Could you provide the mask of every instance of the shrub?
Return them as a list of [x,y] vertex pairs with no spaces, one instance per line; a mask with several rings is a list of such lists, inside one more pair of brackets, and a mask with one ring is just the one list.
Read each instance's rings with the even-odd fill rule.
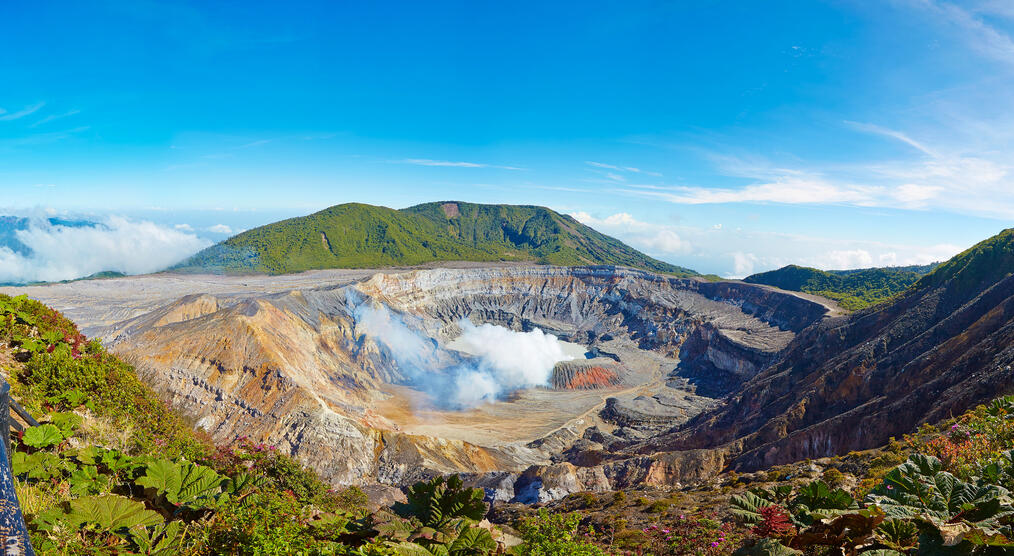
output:
[[543,509],[536,516],[525,518],[516,524],[524,543],[512,549],[515,556],[604,556],[604,552],[593,543],[584,539],[578,532],[581,517],[576,514],[551,514]]
[[838,488],[844,486],[846,479],[845,475],[841,471],[836,468],[828,468],[821,474],[821,479],[831,487],[834,488]]

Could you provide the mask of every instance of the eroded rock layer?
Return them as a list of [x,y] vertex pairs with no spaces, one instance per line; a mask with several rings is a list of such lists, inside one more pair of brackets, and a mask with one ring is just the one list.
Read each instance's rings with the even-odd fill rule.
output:
[[[774,358],[805,327],[825,317],[827,307],[795,295],[760,286],[668,277],[616,267],[503,266],[375,272],[324,272],[276,279],[294,287],[281,287],[270,278],[146,277],[105,280],[101,292],[87,282],[34,289],[31,294],[59,308],[69,307],[74,318],[134,364],[148,383],[221,443],[247,435],[279,446],[337,483],[405,483],[433,473],[470,472],[477,481],[507,481],[499,496],[532,497],[532,484],[547,484],[535,497],[558,496],[564,491],[705,476],[724,462],[722,453],[622,455],[626,445],[687,420],[714,403],[715,389],[695,393],[694,379],[708,384],[707,371],[745,381]],[[413,376],[389,346],[366,334],[357,319],[357,306],[385,307],[428,345],[423,366],[437,370],[460,363],[466,355],[440,347],[461,333],[461,319],[526,331],[538,328],[587,347],[590,359],[559,365],[549,386],[516,392],[502,400],[462,411],[446,411],[413,385]],[[693,347],[691,381],[671,378],[690,337],[713,347]],[[585,438],[590,427],[601,432],[604,445]],[[91,307],[75,287],[89,290],[96,301]],[[180,292],[175,297],[153,298],[152,292]],[[579,464],[561,461],[571,452]]]

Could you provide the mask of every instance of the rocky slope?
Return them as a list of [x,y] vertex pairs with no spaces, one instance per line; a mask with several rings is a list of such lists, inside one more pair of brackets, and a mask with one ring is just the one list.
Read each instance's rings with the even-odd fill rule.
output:
[[639,451],[716,448],[726,453],[734,467],[745,470],[868,448],[911,431],[920,423],[937,421],[1014,389],[1014,230],[1008,230],[952,259],[924,278],[893,304],[816,324],[800,333],[774,363],[755,375],[718,410],[698,417],[684,428],[632,448]]
[[[89,308],[79,292],[88,282],[31,289],[30,294],[65,309],[137,366],[146,381],[217,440],[227,442],[242,434],[279,446],[337,483],[404,483],[429,473],[468,472],[479,482],[499,477],[501,497],[550,497],[592,484],[667,480],[676,473],[690,477],[716,456],[702,451],[683,455],[596,462],[594,456],[571,464],[562,454],[600,445],[628,443],[685,420],[715,403],[682,377],[671,377],[685,341],[707,330],[716,347],[694,359],[699,365],[727,369],[744,381],[789,344],[796,333],[824,317],[828,308],[797,296],[759,286],[675,278],[615,267],[534,267],[526,266],[378,272],[355,276],[320,273],[309,279],[284,277],[294,289],[280,288],[265,278],[222,278],[229,288],[207,277],[141,277],[105,281],[106,297]],[[557,389],[538,388],[517,392],[505,400],[458,412],[431,406],[391,349],[363,332],[355,308],[363,304],[385,307],[434,347],[426,363],[436,368],[460,362],[463,354],[440,347],[459,334],[462,318],[518,330],[540,329],[586,346],[592,359],[559,366]],[[197,291],[161,303],[150,300],[151,291],[185,292],[190,278]],[[119,299],[108,291],[120,287]],[[599,418],[608,401],[611,410]]]
[[[496,500],[545,501],[583,490],[599,491],[647,485],[664,487],[707,480],[724,469],[748,470],[868,448],[1011,390],[1014,356],[1014,230],[1009,230],[946,262],[892,303],[842,316],[812,298],[759,285],[674,278],[626,268],[507,266],[388,271],[347,271],[278,277],[153,276],[59,285],[19,289],[65,311],[137,365],[151,385],[221,442],[243,434],[278,445],[336,482],[401,484],[431,473],[464,472]],[[522,331],[540,329],[580,345],[590,359],[559,363],[546,386],[517,391],[493,403],[452,411],[421,389],[394,346],[365,333],[361,307],[383,308],[405,327],[404,340],[424,347],[415,361],[424,368],[439,369],[469,361],[468,355],[447,347],[464,330],[461,318]]]

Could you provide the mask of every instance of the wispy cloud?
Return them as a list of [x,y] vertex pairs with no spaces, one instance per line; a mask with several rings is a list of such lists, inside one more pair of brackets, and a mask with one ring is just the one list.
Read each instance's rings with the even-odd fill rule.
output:
[[16,120],[30,115],[42,108],[45,104],[45,102],[38,102],[38,103],[28,106],[18,111],[8,113],[7,110],[0,108],[0,121],[7,121]]
[[53,114],[35,123],[27,127],[32,128],[37,128],[40,126],[75,115],[82,112],[78,110],[71,110],[61,114]]
[[50,143],[66,139],[90,129],[90,126],[81,126],[73,128],[57,131],[40,133],[36,133],[24,136],[0,140],[0,148],[7,147],[19,147],[36,145]]
[[593,161],[585,161],[585,164],[600,169],[643,174],[656,177],[662,177],[662,173],[644,170],[640,168],[631,166],[622,166],[616,165]]
[[844,123],[860,131],[882,135],[902,142],[922,152],[927,155],[936,157],[938,154],[923,144],[913,139],[904,133],[873,124],[867,123],[848,121],[846,120]]
[[473,168],[490,168],[520,171],[525,170],[525,168],[510,166],[460,161],[451,161],[413,158],[394,161],[397,163],[436,167],[450,167]]
[[1008,147],[1014,140],[1009,131],[1009,121],[985,122],[962,121],[959,125],[974,130],[978,143],[957,136],[954,128],[938,125],[923,131],[929,139],[901,130],[877,124],[846,121],[845,125],[853,130],[894,141],[912,148],[914,152],[891,159],[860,159],[847,163],[804,162],[790,155],[782,155],[790,162],[773,162],[756,155],[742,157],[712,154],[708,156],[718,173],[747,182],[738,186],[670,185],[662,183],[617,184],[613,192],[681,204],[758,203],[862,206],[920,210],[930,209],[998,218],[1014,218],[1014,160]]
[[[934,17],[941,26],[950,28],[959,33],[961,37],[968,46],[981,54],[1009,65],[1014,65],[1014,41],[1009,34],[988,23],[972,11],[949,2],[933,0],[909,0],[910,4],[917,8]],[[1010,12],[1006,10],[991,9],[988,2],[983,4],[984,12],[1005,14]]]
[[270,139],[260,139],[262,140],[257,140],[240,145],[234,148],[239,149],[244,149],[251,148],[264,145],[273,141]]

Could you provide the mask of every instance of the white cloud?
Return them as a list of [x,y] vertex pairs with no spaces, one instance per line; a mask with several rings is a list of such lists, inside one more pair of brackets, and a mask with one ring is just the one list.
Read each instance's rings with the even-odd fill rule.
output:
[[59,114],[50,115],[30,125],[29,127],[34,128],[47,123],[64,118],[80,113],[80,110],[75,109]]
[[0,247],[0,282],[20,283],[38,281],[55,281],[79,278],[103,271],[115,271],[130,274],[149,273],[165,269],[210,244],[192,235],[144,221],[136,221],[114,216],[94,225],[76,226],[51,225],[47,219],[33,219],[28,228],[16,232],[17,239],[31,250],[31,255],[19,254],[7,247]]
[[851,250],[837,250],[828,252],[819,257],[828,262],[823,265],[834,269],[847,269],[868,268],[873,266],[873,258],[868,251],[861,249],[855,249]]
[[897,187],[893,194],[895,198],[903,203],[916,206],[924,206],[925,202],[938,196],[940,192],[944,191],[944,188],[940,186],[932,186],[912,184],[904,184]]
[[17,112],[7,113],[8,111],[0,109],[0,121],[5,121],[16,120],[25,117],[41,109],[45,104],[44,102],[40,102],[33,105],[28,106]]
[[452,161],[425,159],[410,158],[397,161],[398,163],[419,165],[423,166],[444,167],[481,168],[490,168],[521,171],[525,168],[512,166],[494,165],[481,163],[458,161]]
[[617,213],[600,220],[585,212],[574,212],[569,215],[580,222],[606,234],[613,235],[634,247],[654,255],[674,255],[685,254],[691,251],[692,246],[677,233],[675,227],[639,221],[628,213]]
[[753,202],[765,202],[789,204],[842,204],[873,205],[879,188],[859,186],[839,186],[820,179],[787,175],[776,182],[750,185],[740,188],[714,188],[675,186],[667,188],[636,186],[622,191],[640,196],[660,199],[674,203],[685,204],[707,204]]
[[858,122],[846,121],[845,123],[858,130],[881,135],[892,138],[907,144],[927,155],[936,156],[936,153],[923,144],[913,139],[904,133],[873,124]]
[[184,223],[182,224],[178,224],[174,225],[175,229],[187,232],[192,232],[194,231],[193,227],[188,224]]
[[234,233],[231,227],[227,225],[223,224],[217,224],[208,228],[207,227],[207,231],[214,233],[231,235]]
[[[931,0],[910,0],[911,4],[936,18],[941,27],[948,27],[959,34],[968,46],[983,55],[1004,63],[1014,65],[1014,41],[1011,36],[986,22],[971,11],[947,2]],[[995,9],[996,3],[985,2],[979,7],[983,12],[1009,17],[1011,13],[1009,3],[1002,9]]]
[[269,143],[273,140],[269,139],[261,139],[237,146],[236,149],[244,149],[251,148],[264,145]]
[[631,166],[621,166],[610,164],[593,161],[585,161],[585,164],[598,168],[609,170],[628,172],[642,174],[658,177],[662,177],[662,174],[658,172],[644,170],[640,168]]
[[678,204],[771,203],[794,205],[841,205],[942,211],[1006,219],[1014,218],[1014,159],[1009,154],[1014,146],[1013,122],[988,122],[963,119],[957,124],[965,128],[959,137],[955,127],[926,133],[940,139],[933,141],[917,138],[912,134],[869,123],[846,122],[852,129],[897,141],[916,149],[910,156],[887,160],[861,161],[845,164],[802,163],[794,161],[795,167],[770,162],[756,157],[745,159],[724,155],[709,155],[720,173],[752,182],[741,186],[706,187],[694,185],[637,184],[617,184],[615,192]]
[[754,273],[754,271],[758,258],[755,254],[737,251],[737,252],[732,253],[733,261],[733,277],[742,278]]

